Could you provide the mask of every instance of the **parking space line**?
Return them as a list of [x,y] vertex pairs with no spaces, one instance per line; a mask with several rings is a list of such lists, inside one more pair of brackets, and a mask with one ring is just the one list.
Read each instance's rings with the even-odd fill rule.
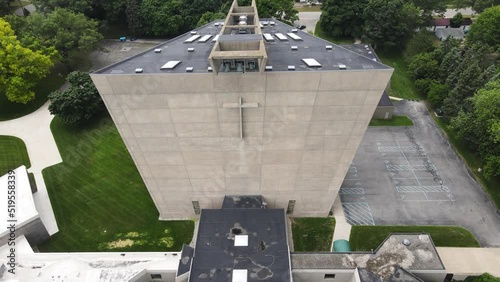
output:
[[353,225],[375,225],[371,211],[367,202],[353,202],[351,203],[342,203],[342,207],[343,207],[347,222]]
[[446,186],[396,186],[396,190],[400,193],[407,193],[424,192],[431,193],[438,192],[445,193],[450,192],[449,188]]
[[353,188],[341,187],[339,190],[339,194],[364,194],[364,188]]

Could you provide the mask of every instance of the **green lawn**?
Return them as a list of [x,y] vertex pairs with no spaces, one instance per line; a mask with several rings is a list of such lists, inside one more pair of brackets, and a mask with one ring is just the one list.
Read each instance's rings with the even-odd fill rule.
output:
[[331,251],[332,238],[335,227],[335,218],[292,218],[292,229],[294,248],[294,252],[308,252],[327,251]]
[[383,63],[394,68],[394,72],[392,76],[391,81],[389,92],[388,95],[405,99],[423,99],[416,91],[414,84],[409,75],[407,68],[408,66],[403,57],[402,53],[393,51],[393,52],[378,50],[375,51]]
[[318,22],[315,28],[314,34],[315,36],[331,42],[335,44],[354,44],[354,39],[352,38],[347,37],[345,38],[336,38],[326,34],[324,32],[321,28],[320,25],[320,23]]
[[63,125],[56,117],[51,124],[51,129],[63,159],[63,163],[44,169],[43,174],[60,231],[48,241],[37,247],[44,252],[65,252],[130,251],[179,251],[183,243],[190,243],[193,233],[194,221],[159,221],[156,208],[127,150],[110,117],[105,117],[83,128],[70,128]]
[[24,164],[28,169],[31,165],[25,144],[22,140],[16,137],[10,136],[0,136],[0,176],[6,174],[9,170],[14,169]]
[[480,246],[474,235],[464,228],[456,226],[353,226],[351,230],[350,238],[349,242],[353,251],[370,251],[376,249],[390,233],[418,233],[425,232],[430,234],[436,246],[441,247],[478,247]]
[[65,80],[64,75],[67,73],[63,70],[61,75],[59,74],[61,71],[55,68],[47,77],[41,80],[35,88],[35,100],[31,101],[26,104],[24,104],[9,102],[5,94],[0,92],[0,121],[8,120],[17,118],[31,113],[35,111],[39,108],[48,100],[47,96],[52,92],[60,88],[64,84]]
[[495,177],[490,179],[486,179],[483,174],[478,172],[478,170],[481,166],[481,160],[475,151],[471,150],[463,141],[463,140],[457,137],[455,133],[448,128],[448,124],[441,118],[436,117],[433,112],[430,114],[438,125],[444,132],[447,135],[448,139],[453,145],[456,150],[464,160],[469,168],[475,176],[475,177],[482,185],[487,191],[498,210],[500,210],[500,177]]
[[409,117],[405,116],[393,116],[392,119],[384,120],[386,119],[372,119],[369,124],[369,126],[412,126],[413,124],[412,120]]

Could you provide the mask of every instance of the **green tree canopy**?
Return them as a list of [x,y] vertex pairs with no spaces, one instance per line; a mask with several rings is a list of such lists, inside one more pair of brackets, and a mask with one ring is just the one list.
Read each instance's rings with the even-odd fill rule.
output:
[[478,13],[482,13],[486,8],[492,7],[498,5],[500,5],[500,0],[455,0],[454,3],[455,4],[457,8],[461,8],[472,7],[474,11]]
[[462,25],[463,21],[463,17],[461,13],[456,13],[450,21],[450,27],[454,28],[458,28]]
[[53,63],[50,57],[45,55],[40,51],[34,51],[21,45],[9,24],[4,19],[0,18],[0,92],[5,94],[10,102],[26,103],[36,98],[33,89],[37,82],[48,74]]
[[220,12],[215,12],[217,13],[211,12],[207,12],[203,14],[199,20],[196,26],[199,27],[209,23],[210,22],[219,19],[225,19],[226,15]]
[[68,75],[67,80],[71,85],[65,92],[57,91],[50,94],[49,98],[51,102],[49,106],[49,111],[53,114],[61,118],[62,122],[69,125],[77,125],[82,124],[90,120],[95,116],[105,110],[104,104],[99,94],[88,73],[75,71]]
[[[472,111],[467,112],[461,111],[457,117],[452,120],[451,126],[468,144],[472,148],[478,151],[484,161],[484,173],[485,177],[500,176],[500,149],[498,137],[499,133],[498,128],[500,121],[500,80],[496,80],[488,83],[484,88],[480,90],[470,99],[473,106]],[[495,281],[485,278],[477,281]]]
[[412,3],[405,3],[401,0],[370,0],[365,8],[363,13],[365,21],[364,34],[368,39],[374,43],[375,47],[382,46],[385,48],[392,48],[397,47],[402,48],[411,37],[415,29],[422,25],[422,19],[420,16],[420,10]]
[[435,38],[436,38],[433,33],[426,30],[421,30],[413,35],[407,44],[404,53],[406,60],[411,60],[412,57],[418,54],[428,52],[432,52],[436,47],[434,46]]
[[500,5],[485,9],[473,23],[467,36],[466,42],[470,44],[484,44],[488,45],[492,47],[496,50],[500,50],[500,38],[499,34],[500,26]]
[[448,1],[446,0],[411,0],[407,1],[410,2],[414,4],[414,5],[422,10],[422,15],[428,19],[432,18],[432,14],[433,12],[440,13],[444,13],[446,10],[446,5]]
[[96,49],[99,43],[102,39],[102,35],[98,31],[98,23],[79,13],[75,13],[67,9],[62,9],[58,8],[48,14],[34,13],[30,17],[20,18],[8,17],[15,22],[15,28],[17,33],[20,37],[22,42],[40,42],[41,45],[47,47],[55,47],[66,63],[72,55],[78,52],[88,52]]
[[363,11],[369,0],[325,0],[322,5],[321,9],[322,11],[319,23],[321,25],[321,29],[328,34],[334,37],[361,36],[364,24]]

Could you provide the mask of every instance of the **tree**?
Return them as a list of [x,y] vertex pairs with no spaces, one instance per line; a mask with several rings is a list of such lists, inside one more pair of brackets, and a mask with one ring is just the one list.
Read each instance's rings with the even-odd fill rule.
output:
[[463,17],[461,13],[456,13],[450,21],[450,27],[455,28],[460,28],[463,22]]
[[483,44],[488,45],[492,47],[496,50],[500,50],[500,37],[498,33],[500,29],[500,6],[495,6],[485,10],[478,17],[474,22],[471,27],[469,32],[467,35],[466,42],[470,44]]
[[126,15],[129,31],[133,36],[137,36],[138,22],[139,21],[138,14],[139,6],[137,2],[137,0],[127,0],[126,3]]
[[[471,112],[461,111],[457,117],[453,119],[450,126],[457,133],[460,138],[463,138],[472,149],[477,150],[484,161],[484,168],[483,166],[484,175],[488,178],[500,175],[500,147],[498,143],[498,126],[500,119],[500,80],[496,80],[490,82],[482,89],[477,92],[470,100],[473,106]],[[477,281],[490,281],[487,276]]]
[[0,91],[6,95],[9,101],[20,103],[26,103],[36,98],[33,89],[39,80],[47,75],[53,65],[51,58],[45,55],[40,51],[34,51],[28,48],[23,47],[17,39],[15,34],[8,23],[4,19],[0,18]]
[[374,43],[375,47],[380,45],[386,48],[403,47],[407,41],[413,34],[415,29],[422,25],[422,21],[420,15],[420,10],[411,3],[405,3],[401,0],[370,0],[364,10],[363,15],[365,21],[364,32],[365,36]]
[[448,86],[444,84],[442,84],[438,82],[435,82],[431,83],[427,94],[427,98],[430,103],[437,109],[441,109],[441,108],[443,104],[443,100],[447,97],[449,90]]
[[99,94],[88,73],[75,71],[69,74],[66,80],[72,85],[64,92],[56,91],[49,95],[50,102],[49,109],[50,113],[61,118],[62,122],[69,125],[80,125],[92,119],[92,118],[105,110],[105,106]]
[[500,5],[500,0],[455,0],[454,3],[457,8],[461,8],[472,7],[475,12],[477,13],[481,13],[487,8],[492,7],[498,5]]
[[435,35],[427,30],[421,30],[413,35],[407,44],[406,48],[404,53],[406,60],[410,60],[414,56],[421,53],[432,52],[435,48],[434,44],[435,40]]
[[453,48],[445,55],[440,65],[440,71],[439,69],[440,79],[441,83],[445,83],[447,79],[448,75],[454,73],[457,68],[460,64],[462,60],[462,56],[461,51],[457,48]]
[[160,37],[163,36],[174,36],[184,29],[184,19],[180,13],[180,7],[181,3],[178,1],[170,1],[172,2],[156,0],[143,0],[139,10],[139,14],[140,24],[139,23],[140,32],[145,35],[156,36]]
[[334,37],[345,37],[350,36],[354,37],[361,36],[364,24],[363,11],[369,0],[325,0],[322,5],[321,9],[322,11],[319,23],[320,23],[321,29],[326,33]]
[[199,27],[209,23],[210,22],[211,22],[218,19],[225,19],[225,15],[223,13],[219,12],[215,13],[211,12],[207,12],[203,14],[199,20],[196,26]]
[[446,5],[448,1],[446,0],[410,0],[409,2],[413,3],[414,5],[422,10],[422,15],[426,20],[430,20],[432,18],[432,14],[435,13],[441,14],[445,12],[446,10]]
[[467,67],[463,73],[461,73],[454,88],[451,90],[448,96],[444,101],[444,111],[446,115],[452,117],[456,116],[459,112],[464,110],[469,112],[471,105],[470,100],[466,98],[472,97],[477,90],[484,86],[485,83],[490,79],[489,75],[489,71],[483,71],[479,66],[478,62],[474,61]]
[[257,7],[260,18],[275,18],[280,20],[284,20],[289,22],[293,22],[298,19],[298,11],[294,7],[294,0],[257,0]]
[[88,52],[96,49],[103,37],[97,30],[98,22],[89,19],[82,14],[73,12],[67,9],[57,9],[47,14],[35,13],[28,17],[16,20],[21,22],[16,24],[16,31],[20,36],[22,42],[28,42],[38,41],[42,46],[49,47],[53,47],[58,51],[62,58],[63,62],[69,63],[78,52]]
[[412,58],[411,62],[408,67],[408,70],[413,80],[424,79],[437,79],[439,72],[439,65],[438,61],[434,59],[433,53],[420,53]]

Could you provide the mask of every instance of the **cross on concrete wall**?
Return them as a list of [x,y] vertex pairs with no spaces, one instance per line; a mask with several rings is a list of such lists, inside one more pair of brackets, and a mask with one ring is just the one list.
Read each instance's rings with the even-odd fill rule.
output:
[[238,108],[239,110],[240,133],[240,137],[242,140],[243,136],[243,122],[242,109],[245,108],[256,108],[258,107],[258,103],[243,103],[242,98],[241,96],[238,101],[238,103],[223,103],[223,108]]

